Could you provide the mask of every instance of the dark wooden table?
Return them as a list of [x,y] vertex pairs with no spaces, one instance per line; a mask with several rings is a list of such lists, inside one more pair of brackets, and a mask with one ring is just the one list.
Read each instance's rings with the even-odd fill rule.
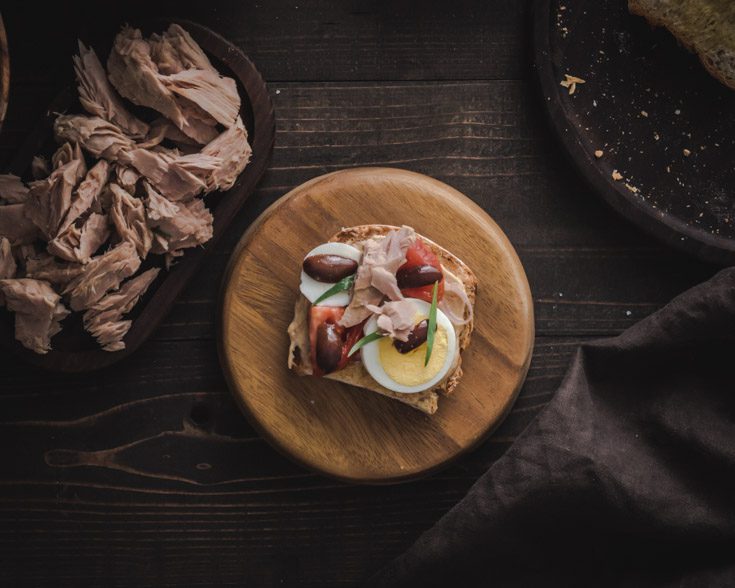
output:
[[[552,397],[579,342],[616,334],[662,306],[673,296],[717,271],[663,247],[619,218],[582,183],[553,140],[544,119],[529,58],[531,2],[518,0],[385,3],[346,1],[226,3],[210,1],[195,4],[103,4],[30,8],[2,3],[11,46],[12,88],[8,118],[0,140],[0,159],[6,163],[57,91],[69,82],[76,36],[97,44],[109,39],[120,23],[149,13],[192,18],[230,38],[252,57],[268,81],[276,109],[277,135],[273,162],[256,194],[150,341],[132,357],[113,368],[89,375],[59,376],[28,368],[9,355],[0,357],[0,585],[140,585],[354,586],[404,549],[464,495],[468,488],[509,446]],[[453,185],[483,206],[506,231],[525,265],[534,296],[537,338],[529,376],[514,410],[492,439],[451,467],[423,481],[391,487],[352,487],[300,469],[271,449],[242,418],[223,381],[216,352],[217,296],[225,264],[241,233],[270,203],[303,181],[325,172],[360,165],[396,166],[428,174]]]

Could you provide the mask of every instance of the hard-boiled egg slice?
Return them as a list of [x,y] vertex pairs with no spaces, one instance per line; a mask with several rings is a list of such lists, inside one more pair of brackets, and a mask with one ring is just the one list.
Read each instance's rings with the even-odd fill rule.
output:
[[[416,393],[432,388],[445,378],[455,361],[458,348],[456,332],[450,320],[441,310],[437,309],[437,330],[429,364],[424,366],[427,344],[425,343],[405,354],[401,354],[395,348],[391,339],[387,337],[369,343],[361,348],[361,354],[363,365],[373,379],[382,386],[398,393]],[[430,304],[419,299],[411,299],[417,307],[416,324],[429,316]],[[366,335],[377,331],[377,317],[373,316],[365,325],[364,331]]]
[[[310,251],[305,258],[315,255],[335,255],[351,259],[359,263],[362,255],[361,251],[349,244],[333,242],[320,245]],[[323,294],[335,285],[330,283],[320,282],[307,275],[302,269],[300,280],[300,291],[312,304]],[[320,302],[318,306],[329,306],[333,307],[346,306],[349,304],[351,295],[350,291],[342,291]]]

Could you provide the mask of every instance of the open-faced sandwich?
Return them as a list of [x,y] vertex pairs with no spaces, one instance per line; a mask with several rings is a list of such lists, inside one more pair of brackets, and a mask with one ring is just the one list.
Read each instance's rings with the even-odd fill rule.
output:
[[298,374],[329,378],[370,390],[405,403],[428,414],[437,412],[439,393],[452,394],[462,377],[461,352],[469,345],[473,324],[473,310],[477,281],[472,271],[456,256],[406,226],[362,225],[341,230],[327,242],[311,250],[303,261],[299,295],[288,331],[290,338],[288,366]]

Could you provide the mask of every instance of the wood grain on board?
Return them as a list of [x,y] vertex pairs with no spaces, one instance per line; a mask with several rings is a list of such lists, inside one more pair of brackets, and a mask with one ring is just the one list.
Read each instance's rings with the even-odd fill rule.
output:
[[[391,168],[355,168],[318,177],[294,189],[265,212],[244,235],[227,269],[222,298],[221,352],[223,368],[235,396],[258,429],[283,452],[310,468],[352,482],[384,483],[412,479],[443,466],[484,439],[509,411],[528,369],[533,338],[533,312],[530,292],[523,268],[507,238],[489,216],[466,197],[445,184],[419,174]],[[307,252],[327,240],[342,228],[367,224],[408,225],[462,259],[474,272],[478,280],[473,334],[470,346],[462,354],[463,377],[453,395],[440,398],[438,413],[428,416],[385,397],[327,379],[297,376],[286,368],[289,340],[286,330],[293,317],[301,265]]]

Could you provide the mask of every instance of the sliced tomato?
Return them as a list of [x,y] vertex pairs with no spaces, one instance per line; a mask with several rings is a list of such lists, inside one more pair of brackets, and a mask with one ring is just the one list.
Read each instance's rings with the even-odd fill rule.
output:
[[[367,319],[359,324],[349,328],[346,334],[345,342],[343,348],[342,357],[339,364],[338,369],[344,368],[351,359],[348,355],[349,352],[352,348],[362,337],[364,325]],[[358,353],[357,351],[353,358],[358,358]]]
[[[431,303],[433,294],[433,283],[425,286],[414,288],[405,288],[401,290],[401,292],[405,298],[414,298],[426,301],[426,302]],[[443,277],[439,284],[437,295],[437,301],[439,302],[443,299],[444,291],[444,281]]]
[[406,251],[406,262],[403,267],[411,267],[425,265],[430,265],[433,267],[440,268],[440,263],[437,257],[428,245],[421,239],[417,238],[413,245]]
[[318,326],[324,323],[337,323],[341,318],[346,308],[340,307],[336,307],[316,306],[312,305],[310,309],[309,318],[309,328],[310,356],[314,375],[319,376],[324,376],[323,372],[319,367],[316,360],[316,339]]
[[[406,252],[406,262],[398,269],[408,268],[418,266],[429,265],[442,271],[441,265],[438,258],[427,244],[422,239],[417,238],[415,242]],[[405,288],[400,291],[405,297],[421,299],[431,304],[433,291],[433,283],[424,286],[413,288]],[[437,296],[438,301],[442,300],[444,293],[444,278],[442,277],[439,286]]]

